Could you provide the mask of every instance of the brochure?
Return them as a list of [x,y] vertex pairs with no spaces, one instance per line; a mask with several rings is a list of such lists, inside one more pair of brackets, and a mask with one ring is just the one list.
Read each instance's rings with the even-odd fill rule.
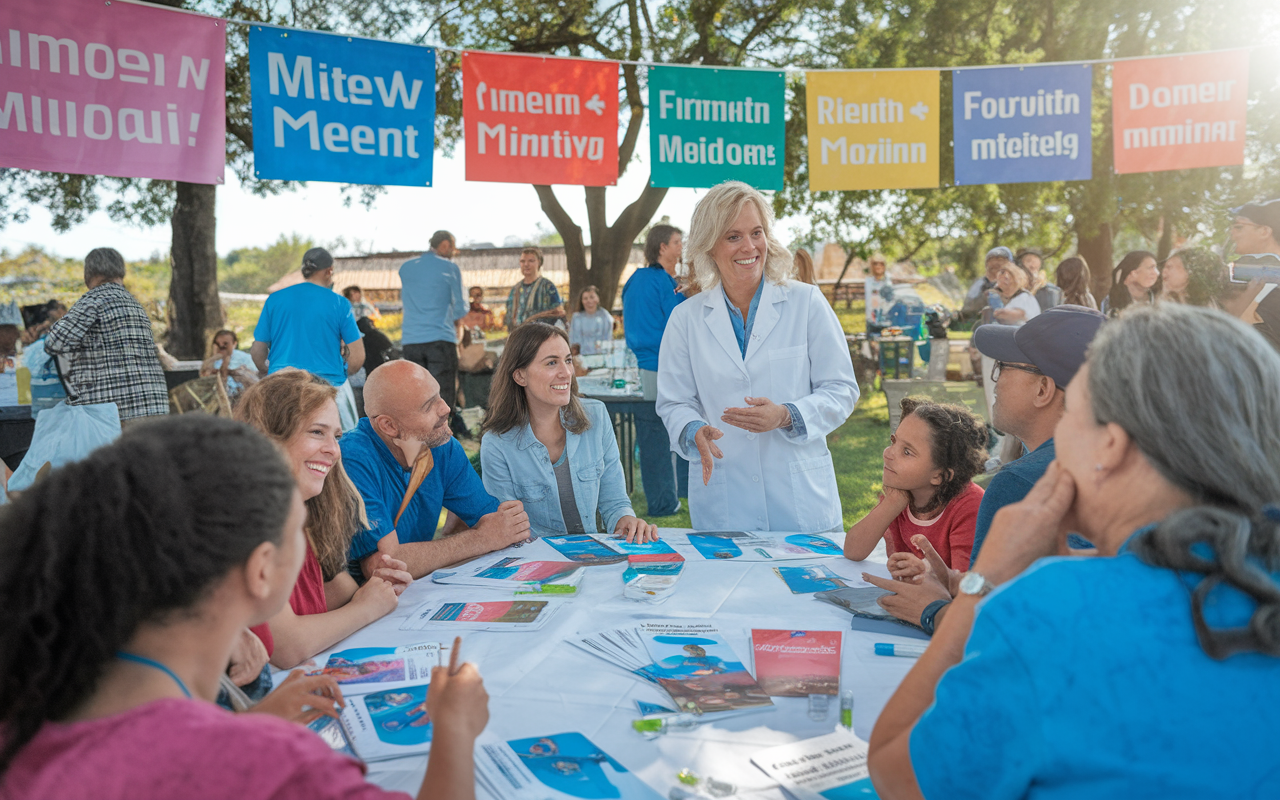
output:
[[679,563],[685,560],[670,544],[662,540],[643,543],[629,543],[620,537],[608,537],[596,536],[597,540],[622,553],[627,555],[628,562],[632,565],[647,563]]
[[545,789],[541,794],[553,800],[568,798],[626,798],[630,800],[662,800],[659,794],[580,733],[573,732],[508,741],[509,745],[522,762]]
[[400,627],[401,630],[430,630],[436,628],[449,629],[462,628],[474,630],[513,631],[540,629],[564,605],[564,601],[540,600],[489,601],[466,601],[434,600],[419,606]]
[[[398,647],[368,647],[347,649],[330,654],[326,661],[314,659],[301,665],[308,675],[329,675],[337,681],[345,695],[400,688],[419,684],[430,679],[432,668],[449,661],[450,645],[431,642]],[[277,686],[288,677],[290,671],[281,671],[272,676]]]
[[843,552],[834,542],[823,536],[815,534],[794,534],[779,536],[740,531],[701,531],[688,534],[688,541],[704,559],[713,560],[769,561],[778,560],[792,560],[839,555]]
[[641,624],[640,633],[653,663],[652,669],[658,683],[670,694],[678,709],[697,714],[722,712],[773,706],[768,695],[747,670],[713,625],[702,623],[649,622]]
[[773,571],[785,582],[793,594],[802,594],[831,590],[848,587],[842,578],[825,566],[819,565],[812,566],[784,566],[774,567]]
[[867,765],[867,744],[845,729],[830,734],[762,751],[752,758],[752,762],[772,779],[777,781],[787,793],[798,800],[868,800],[877,796],[870,780]]
[[752,630],[752,643],[756,677],[762,688],[772,697],[803,697],[814,694],[837,695],[839,691],[842,635],[839,631],[757,630]]
[[341,723],[355,753],[364,761],[376,761],[407,756],[421,755],[429,752],[432,727],[426,704],[428,685],[424,683],[399,690],[387,691],[349,697],[340,715]]
[[541,537],[539,541],[544,542],[552,547],[568,560],[587,566],[605,565],[620,563],[626,560],[625,554],[606,545],[593,536],[584,534],[548,537]]
[[476,566],[468,565],[458,570],[438,570],[432,573],[432,582],[440,584],[498,588],[515,590],[548,585],[569,586],[580,586],[583,573],[581,564],[569,561],[527,560],[508,555],[491,564]]

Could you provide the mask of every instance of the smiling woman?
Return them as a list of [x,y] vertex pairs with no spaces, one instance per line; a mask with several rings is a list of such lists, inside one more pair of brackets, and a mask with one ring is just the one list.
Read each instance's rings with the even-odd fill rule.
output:
[[[826,435],[843,423],[853,409],[859,395],[845,338],[837,317],[817,287],[791,280],[793,262],[790,253],[772,234],[773,216],[763,195],[743,182],[726,182],[709,191],[693,213],[687,251],[703,293],[673,310],[660,349],[656,409],[680,455],[701,465],[702,482],[690,481],[689,501],[692,527],[812,532],[836,530],[842,526],[841,506]],[[724,431],[713,424],[716,419],[725,424]]]

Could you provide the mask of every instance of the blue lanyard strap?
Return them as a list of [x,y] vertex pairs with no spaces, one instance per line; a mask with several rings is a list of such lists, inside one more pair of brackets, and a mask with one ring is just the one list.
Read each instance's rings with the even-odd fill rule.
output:
[[178,686],[186,697],[190,699],[192,695],[181,679],[173,671],[163,664],[155,660],[121,650],[116,652],[116,657],[122,660],[136,663],[162,671],[170,677]]

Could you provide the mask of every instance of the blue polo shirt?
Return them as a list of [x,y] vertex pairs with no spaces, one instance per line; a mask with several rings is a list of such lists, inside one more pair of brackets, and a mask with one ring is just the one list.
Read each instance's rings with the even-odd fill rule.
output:
[[[1043,559],[980,602],[963,660],[940,677],[933,702],[909,734],[911,760],[923,797],[983,800],[1034,798],[1038,800],[1127,800],[1134,798],[1280,797],[1280,774],[1275,735],[1280,729],[1280,658],[1242,652],[1217,662],[1200,648],[1193,623],[1190,598],[1199,576],[1146,565],[1125,548],[1115,557]],[[1219,584],[1203,603],[1208,626],[1219,629],[1247,625],[1256,604],[1238,591]]]
[[461,445],[453,438],[432,450],[434,465],[417,490],[397,525],[393,522],[408,488],[411,470],[403,468],[374,431],[368,418],[361,418],[356,428],[340,439],[344,468],[364,500],[371,529],[356,534],[352,542],[349,557],[358,560],[374,552],[379,539],[394,529],[400,543],[432,541],[443,509],[451,510],[470,527],[474,527],[481,517],[498,509],[499,502],[487,493]]
[[469,306],[464,295],[460,270],[456,264],[428,251],[417,258],[405,262],[400,268],[401,294],[404,310],[401,344],[413,344],[439,342],[457,343],[456,321],[466,316]]
[[269,373],[273,374],[287,367],[298,368],[319,376],[335,386],[340,386],[348,380],[346,364],[341,354],[341,345],[361,341],[361,336],[350,304],[345,298],[328,288],[305,281],[270,294],[264,305],[254,331],[254,339],[268,344]]
[[634,352],[640,369],[657,371],[660,346],[667,322],[673,310],[685,299],[683,295],[676,292],[676,281],[658,264],[653,264],[646,268],[635,271],[624,287],[622,296],[624,325],[627,347]]

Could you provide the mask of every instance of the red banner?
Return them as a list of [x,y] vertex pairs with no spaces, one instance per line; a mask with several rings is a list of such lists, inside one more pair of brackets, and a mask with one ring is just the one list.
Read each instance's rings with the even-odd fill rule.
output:
[[1112,72],[1115,173],[1120,174],[1243,164],[1244,154],[1249,50],[1179,56],[1167,58],[1116,62]]
[[470,52],[462,56],[464,100],[466,179],[476,181],[599,186],[615,185],[618,172],[618,63]]

